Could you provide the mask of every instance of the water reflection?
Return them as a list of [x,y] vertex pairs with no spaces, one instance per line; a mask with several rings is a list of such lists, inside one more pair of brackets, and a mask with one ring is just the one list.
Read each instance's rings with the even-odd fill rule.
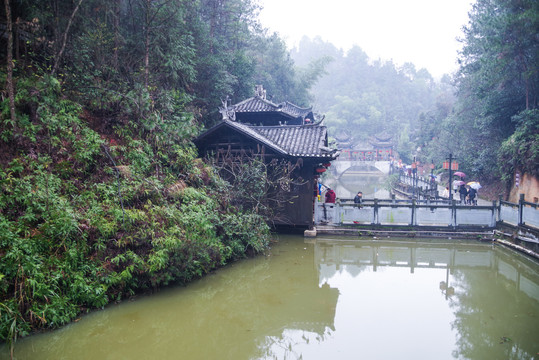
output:
[[339,297],[336,306],[335,329],[322,335],[296,330],[285,330],[279,339],[271,338],[265,358],[292,358],[321,359],[337,356],[341,359],[367,358],[388,359],[398,358],[405,359],[533,359],[539,349],[536,339],[539,298],[539,278],[537,264],[519,255],[481,243],[458,243],[435,240],[426,242],[365,240],[340,241],[317,239],[314,252],[320,286],[339,289]]
[[[539,307],[539,265],[508,250],[477,242],[415,241],[318,239],[313,243],[305,243],[302,237],[282,237],[269,256],[246,260],[223,269],[184,288],[172,288],[83,317],[80,321],[58,331],[27,338],[17,343],[15,352],[18,359],[271,359],[486,359],[533,359],[539,351],[537,339]],[[5,347],[0,349],[0,358],[9,357]]]

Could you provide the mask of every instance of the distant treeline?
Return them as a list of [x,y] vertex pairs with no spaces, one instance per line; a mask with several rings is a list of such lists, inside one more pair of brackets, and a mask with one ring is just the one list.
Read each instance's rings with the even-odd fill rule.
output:
[[518,1],[506,0],[476,0],[464,30],[463,47],[458,57],[459,69],[455,74],[448,74],[436,82],[425,68],[417,70],[410,62],[399,66],[389,61],[372,60],[357,46],[345,53],[331,44],[318,39],[304,38],[291,53],[296,63],[304,66],[315,59],[330,61],[326,75],[312,88],[316,103],[325,114],[330,133],[336,136],[342,132],[350,134],[358,143],[379,132],[386,132],[394,136],[400,157],[409,164],[415,155],[423,163],[434,163],[439,168],[449,153],[458,158],[461,167],[470,175],[488,182],[502,179],[509,185],[516,170],[539,176],[539,114],[537,110],[539,86],[539,41],[536,34],[539,24],[539,2],[531,0]]

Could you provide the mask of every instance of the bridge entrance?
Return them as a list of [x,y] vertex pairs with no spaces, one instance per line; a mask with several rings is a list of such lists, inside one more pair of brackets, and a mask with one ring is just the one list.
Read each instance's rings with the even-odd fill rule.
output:
[[340,160],[338,159],[334,161],[333,160],[331,170],[333,175],[337,178],[339,178],[345,174],[358,175],[362,174],[365,175],[371,174],[380,175],[387,175],[391,173],[391,162],[386,160],[377,161],[375,160]]

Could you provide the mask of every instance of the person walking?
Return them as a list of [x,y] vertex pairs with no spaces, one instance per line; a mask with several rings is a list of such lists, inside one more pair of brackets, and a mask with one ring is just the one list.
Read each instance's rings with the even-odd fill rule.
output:
[[460,199],[460,203],[461,205],[466,204],[466,198],[468,194],[468,191],[464,185],[460,185],[459,191]]
[[325,202],[328,203],[335,203],[336,198],[336,194],[333,189],[329,188],[326,193],[325,198]]
[[354,198],[354,203],[357,204],[361,205],[362,203],[362,192],[360,191],[359,190],[357,194]]
[[477,200],[475,200],[477,192],[474,188],[470,187],[468,191],[469,204],[472,205],[477,205]]
[[445,199],[448,199],[450,194],[449,190],[449,186],[446,186],[444,190],[442,192],[441,197]]

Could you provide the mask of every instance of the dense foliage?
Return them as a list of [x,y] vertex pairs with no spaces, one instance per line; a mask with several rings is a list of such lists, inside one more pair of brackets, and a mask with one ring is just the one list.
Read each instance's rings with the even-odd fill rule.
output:
[[[252,174],[231,184],[220,177],[215,168],[199,159],[191,139],[219,119],[218,108],[226,97],[236,102],[252,95],[255,84],[262,83],[276,101],[289,100],[305,106],[309,98],[308,89],[322,72],[322,66],[295,67],[280,37],[266,34],[257,21],[257,6],[252,0],[112,0],[68,0],[4,1],[8,37],[1,38],[3,64],[11,65],[0,69],[0,80],[7,85],[1,99],[0,146],[0,340],[11,341],[36,329],[53,328],[69,322],[83,310],[99,307],[133,294],[169,284],[183,284],[233,260],[265,251],[269,240],[269,211],[259,201],[271,187],[258,165],[246,169]],[[258,200],[244,198],[255,187]]]
[[232,200],[227,194],[227,183],[216,176],[214,170],[196,159],[196,151],[189,144],[171,144],[163,148],[154,144],[155,132],[139,137],[136,123],[128,122],[113,126],[114,131],[99,133],[90,126],[103,118],[94,118],[73,101],[63,98],[58,80],[49,76],[44,76],[18,83],[18,106],[37,109],[34,120],[21,111],[15,127],[4,119],[1,150],[10,157],[0,171],[2,191],[0,195],[0,274],[1,308],[0,313],[0,336],[4,339],[26,334],[33,329],[59,326],[71,321],[81,310],[104,306],[108,303],[145,290],[152,290],[171,283],[182,284],[199,277],[231,260],[264,251],[268,243],[269,231],[264,218],[249,210],[231,206]]

